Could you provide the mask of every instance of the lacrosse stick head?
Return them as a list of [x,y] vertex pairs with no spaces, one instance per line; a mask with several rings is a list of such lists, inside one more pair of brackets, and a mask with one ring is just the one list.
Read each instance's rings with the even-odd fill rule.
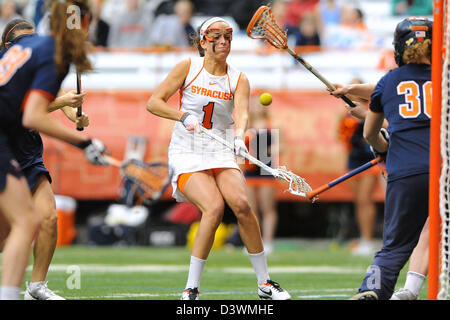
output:
[[132,185],[135,195],[144,202],[151,204],[159,200],[168,186],[171,180],[171,173],[167,164],[159,162],[149,163],[144,163],[144,162],[132,159],[124,163],[120,168],[123,178],[125,184]]
[[283,166],[276,169],[275,170],[278,179],[287,181],[289,183],[289,187],[288,191],[292,194],[310,199],[314,202],[317,198],[315,197],[311,199],[306,195],[313,190],[312,189],[305,179],[295,174],[287,169],[287,168]]
[[247,34],[250,38],[255,39],[264,39],[270,43],[273,47],[280,49],[287,49],[287,35],[285,31],[278,25],[276,21],[273,13],[270,7],[266,6],[261,6],[255,13],[250,22],[247,28]]

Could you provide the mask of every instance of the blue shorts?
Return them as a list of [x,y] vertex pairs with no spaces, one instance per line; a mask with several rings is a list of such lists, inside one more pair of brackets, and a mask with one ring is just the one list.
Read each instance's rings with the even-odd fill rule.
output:
[[24,177],[19,164],[15,159],[7,143],[7,138],[0,134],[0,192],[4,190],[6,186],[6,178],[8,174],[10,174],[18,178]]
[[52,181],[51,177],[43,162],[38,162],[22,170],[27,180],[30,190],[33,190],[36,186],[38,182],[42,175],[46,176],[49,182],[51,183]]

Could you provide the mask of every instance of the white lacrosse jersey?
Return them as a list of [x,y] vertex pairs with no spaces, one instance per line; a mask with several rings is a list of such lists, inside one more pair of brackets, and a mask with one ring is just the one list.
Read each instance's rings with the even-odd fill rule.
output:
[[[227,73],[222,76],[216,76],[208,73],[204,67],[204,57],[190,58],[189,72],[180,91],[180,110],[188,112],[197,117],[204,127],[212,130],[212,132],[231,142],[234,142],[234,122],[233,118],[234,102],[234,95],[242,73],[227,64]],[[177,182],[180,174],[218,168],[239,168],[236,162],[234,151],[215,140],[205,134],[188,131],[181,122],[176,122],[173,131],[168,153],[169,159],[169,165],[173,173],[172,183],[173,191],[173,197],[178,201],[187,201],[177,187]]]

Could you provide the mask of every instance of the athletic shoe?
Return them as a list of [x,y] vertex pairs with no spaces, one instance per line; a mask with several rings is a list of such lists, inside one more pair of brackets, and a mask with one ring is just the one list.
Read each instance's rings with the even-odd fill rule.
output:
[[26,283],[27,288],[24,295],[24,300],[65,300],[64,298],[56,294],[51,290],[47,287],[47,282],[42,282],[37,285],[31,290],[29,283]]
[[366,291],[358,293],[349,299],[350,300],[378,300],[378,295],[373,291]]
[[258,286],[258,295],[261,299],[282,300],[290,300],[291,298],[290,294],[288,292],[281,288],[281,286],[276,282],[271,280],[267,280],[267,282],[262,285]]
[[418,300],[418,296],[416,295],[408,289],[402,288],[401,288],[393,294],[390,299],[391,300]]
[[181,298],[181,300],[199,300],[199,293],[198,288],[188,288],[183,291]]

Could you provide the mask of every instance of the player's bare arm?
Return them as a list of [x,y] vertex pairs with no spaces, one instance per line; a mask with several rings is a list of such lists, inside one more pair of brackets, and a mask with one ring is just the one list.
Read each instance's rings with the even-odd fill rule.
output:
[[345,85],[337,84],[333,84],[336,89],[336,90],[332,91],[328,90],[333,96],[340,97],[344,95],[351,95],[359,97],[364,99],[369,100],[372,93],[375,88],[376,84],[366,83],[368,84],[351,84]]
[[36,91],[32,91],[29,96],[26,102],[22,121],[24,126],[30,129],[34,129],[42,133],[72,144],[79,144],[88,141],[88,137],[80,135],[62,124],[57,120],[50,116],[48,112],[48,108],[50,101],[47,97]]
[[77,113],[77,109],[69,106],[61,107],[61,111],[66,115],[66,117],[77,125],[77,127],[82,127],[84,128],[89,126],[89,116],[85,113],[83,112],[81,117],[78,117]]
[[83,104],[86,92],[79,93],[78,95],[76,90],[72,90],[64,94],[62,93],[61,92],[58,96],[54,101],[50,103],[49,108],[49,112],[52,112],[56,110],[61,109],[65,107],[76,108],[80,107]]
[[351,115],[361,120],[364,120],[367,114],[367,107],[365,103],[357,102],[359,101],[354,101],[356,107],[350,107],[349,105],[345,105],[345,107]]
[[235,93],[234,102],[236,112],[235,125],[235,135],[242,138],[245,134],[248,124],[249,99],[250,91],[250,85],[248,79],[245,74],[242,73]]
[[381,135],[380,130],[382,127],[385,119],[383,113],[379,113],[373,112],[369,110],[365,119],[364,130],[364,137],[367,141],[377,152],[382,153],[386,152],[388,148],[388,143],[385,138]]
[[63,112],[68,119],[77,124],[77,126],[83,128],[89,126],[89,119],[88,115],[83,112],[81,117],[77,117],[77,108],[81,106],[84,102],[85,92],[78,94],[76,90],[72,90],[66,93],[62,91],[59,92],[58,97],[54,101],[50,103],[49,108],[49,113],[59,109]]
[[174,108],[167,104],[167,102],[172,95],[179,89],[182,87],[185,79],[189,70],[189,60],[184,60],[175,66],[169,74],[163,81],[155,90],[147,104],[147,110],[151,113],[157,116],[177,121],[180,121],[184,113],[184,112]]

